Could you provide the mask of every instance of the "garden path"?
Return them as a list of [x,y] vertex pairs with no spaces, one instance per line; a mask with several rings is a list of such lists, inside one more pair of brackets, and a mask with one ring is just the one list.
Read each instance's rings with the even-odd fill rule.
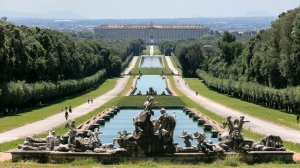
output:
[[[64,113],[60,113],[53,115],[42,120],[28,124],[2,133],[0,133],[0,144],[3,143],[8,142],[29,136],[31,136],[43,133],[53,128],[63,124],[66,123],[65,116],[64,118]],[[90,103],[85,103],[73,109],[73,112],[69,114],[69,119],[71,120],[89,113],[90,112],[96,109],[119,95],[126,86],[130,76],[125,75],[127,76],[123,76],[118,79],[117,83],[113,89],[98,97],[94,99],[92,104]],[[134,66],[137,60],[137,56],[135,56],[128,67],[124,72],[124,74],[128,74]]]
[[[253,132],[265,135],[271,135],[271,134],[280,136],[282,139],[287,141],[296,143],[300,143],[300,131],[283,126],[254,117],[246,114],[240,111],[235,110],[218,103],[207,98],[203,96],[202,97],[200,92],[198,95],[190,88],[189,87],[181,76],[173,76],[176,86],[184,95],[188,97],[196,103],[210,111],[220,116],[226,117],[227,116],[232,116],[233,119],[241,117],[239,116],[244,116],[246,121],[247,120],[251,122],[245,124],[244,129],[248,129],[252,131]],[[171,57],[166,56],[166,60],[169,67],[173,72],[174,74],[178,74],[177,70],[174,66],[170,58]]]

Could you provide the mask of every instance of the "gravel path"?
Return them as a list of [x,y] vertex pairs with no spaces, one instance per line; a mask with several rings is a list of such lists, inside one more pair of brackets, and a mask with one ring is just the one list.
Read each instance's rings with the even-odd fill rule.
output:
[[[26,137],[27,136],[31,136],[39,134],[48,131],[52,128],[56,127],[65,123],[66,121],[64,117],[64,113],[60,113],[53,115],[42,120],[25,125],[2,133],[0,133],[0,144],[3,143],[15,140]],[[119,78],[116,85],[113,89],[98,97],[93,100],[93,104],[91,104],[85,103],[73,109],[73,112],[69,114],[69,119],[71,119],[79,117],[85,115],[101,106],[114,98],[124,89],[127,84],[128,80],[130,76],[125,76]],[[124,71],[124,74],[128,74],[128,73],[134,66],[137,60],[137,57],[134,57],[131,62],[129,67]]]
[[[246,114],[240,111],[234,110],[223,105],[213,101],[205,97],[201,96],[200,92],[197,97],[194,91],[189,88],[189,87],[181,76],[173,76],[177,88],[188,97],[195,102],[201,106],[212,112],[213,112],[218,115],[221,116],[225,117],[230,115],[233,118],[238,118],[241,116],[245,116],[245,120],[249,120],[250,122],[251,123],[246,123],[244,128],[260,134],[269,135],[271,134],[278,135],[284,140],[296,143],[300,143],[300,131],[296,130],[283,126],[279,125],[260,119]],[[166,56],[166,60],[169,67],[173,72],[174,74],[178,74],[178,71],[174,67],[171,61],[170,57]]]

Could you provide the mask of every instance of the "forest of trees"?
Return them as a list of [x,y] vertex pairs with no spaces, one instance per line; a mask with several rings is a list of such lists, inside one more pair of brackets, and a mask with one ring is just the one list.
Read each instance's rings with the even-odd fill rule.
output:
[[102,40],[78,38],[68,35],[47,29],[35,28],[31,28],[24,26],[17,26],[2,19],[0,22],[0,107],[11,106],[17,106],[19,107],[41,101],[49,100],[54,97],[58,97],[76,92],[90,87],[98,83],[107,77],[119,76],[121,72],[128,64],[133,55],[139,55],[145,47],[143,41],[139,40],[129,40],[107,41]]
[[249,39],[240,37],[235,33],[224,32],[221,36],[217,33],[208,36],[198,40],[189,41],[165,42],[161,43],[160,48],[163,53],[171,55],[169,50],[177,57],[182,66],[184,76],[200,76],[208,86],[223,93],[229,94],[252,102],[295,113],[300,105],[300,11],[300,7],[281,14],[277,20],[273,22],[271,28],[261,31],[256,35]]

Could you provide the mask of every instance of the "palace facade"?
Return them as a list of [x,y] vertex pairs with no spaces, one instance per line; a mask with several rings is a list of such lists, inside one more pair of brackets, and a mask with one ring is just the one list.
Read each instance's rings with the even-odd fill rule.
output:
[[102,25],[94,29],[95,36],[100,38],[107,39],[111,39],[113,40],[130,38],[133,39],[140,39],[144,40],[148,44],[159,44],[163,40],[177,40],[194,39],[198,39],[204,35],[209,34],[209,29],[203,26],[199,25]]

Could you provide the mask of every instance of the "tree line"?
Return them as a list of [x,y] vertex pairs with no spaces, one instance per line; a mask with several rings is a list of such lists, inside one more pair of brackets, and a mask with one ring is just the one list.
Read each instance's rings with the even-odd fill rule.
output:
[[212,89],[222,93],[230,95],[241,99],[250,102],[277,109],[291,113],[296,113],[297,109],[300,104],[300,87],[290,87],[282,89],[278,89],[270,87],[253,82],[237,81],[230,79],[217,78],[210,75],[206,72],[202,70],[197,70],[198,76],[202,79],[206,85]]
[[[283,110],[296,112],[297,107],[300,106],[298,99],[298,93],[300,82],[300,7],[280,14],[278,19],[272,22],[271,28],[261,31],[253,37],[244,37],[245,34],[233,33],[225,32],[221,34],[215,33],[197,40],[173,41],[162,42],[160,48],[163,53],[169,54],[170,50],[178,59],[182,66],[183,76],[199,76],[205,78],[205,83],[209,86],[221,92],[229,92],[226,94],[231,94],[249,101]],[[242,91],[238,88],[234,87],[236,83],[239,87],[241,83],[246,91]],[[201,73],[196,73],[197,68]],[[263,92],[266,95],[262,96]]]
[[0,23],[0,107],[11,106],[16,106],[21,107],[42,100],[48,100],[83,90],[88,88],[98,83],[108,77],[119,76],[121,72],[128,64],[133,55],[139,55],[145,47],[143,40],[119,40],[111,41],[89,38],[81,38],[47,29],[43,29],[36,27],[17,26],[2,19]]

